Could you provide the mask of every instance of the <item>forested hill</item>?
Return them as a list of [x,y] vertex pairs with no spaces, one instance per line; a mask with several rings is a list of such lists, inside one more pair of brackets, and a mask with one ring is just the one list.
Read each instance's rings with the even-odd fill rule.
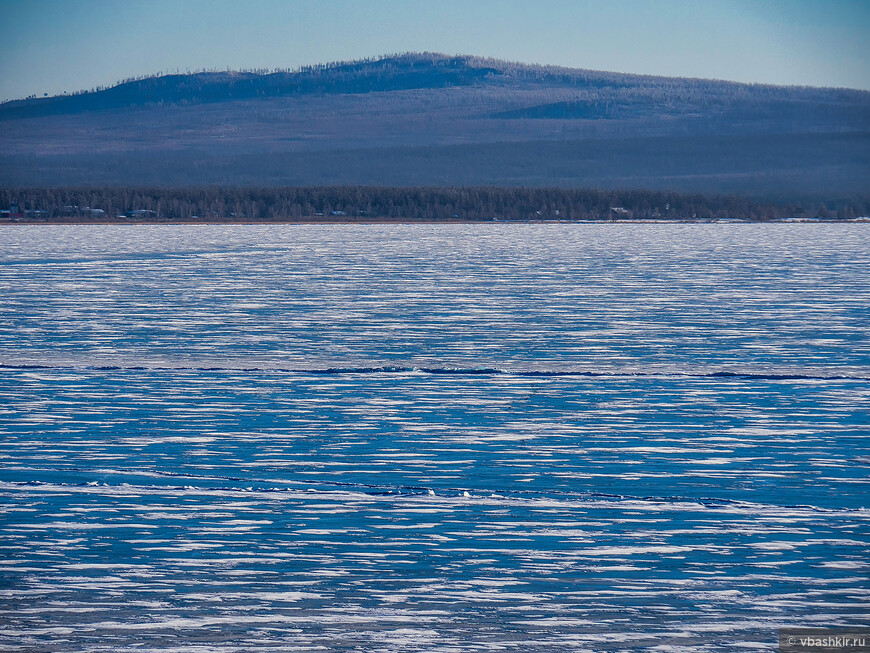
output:
[[310,94],[347,94],[470,85],[494,76],[504,75],[509,67],[502,62],[501,69],[480,64],[483,60],[467,57],[448,57],[441,55],[414,54],[383,58],[305,67],[295,71],[202,72],[197,73],[157,75],[123,81],[117,85],[73,94],[42,98],[32,98],[0,104],[0,119],[161,105],[182,105],[211,103],[256,98],[296,96]]
[[292,71],[207,72],[159,75],[127,80],[113,86],[67,95],[19,100],[0,104],[0,120],[136,107],[214,103],[249,99],[328,94],[352,94],[466,86],[501,86],[517,89],[560,88],[585,92],[585,97],[574,100],[539,104],[501,112],[495,117],[514,118],[610,118],[651,112],[695,113],[740,106],[747,112],[755,105],[774,103],[790,113],[809,108],[808,104],[820,102],[819,110],[837,110],[855,104],[866,109],[866,93],[841,89],[800,88],[742,84],[712,80],[647,76],[545,66],[534,66],[477,57],[421,53],[311,66]]
[[312,66],[293,71],[206,72],[147,77],[72,95],[18,100],[0,104],[0,186],[284,186],[341,185],[424,186],[511,186],[658,190],[748,195],[757,198],[831,200],[870,195],[870,93],[857,90],[744,84],[712,80],[656,77],[520,64],[476,57],[424,53]]

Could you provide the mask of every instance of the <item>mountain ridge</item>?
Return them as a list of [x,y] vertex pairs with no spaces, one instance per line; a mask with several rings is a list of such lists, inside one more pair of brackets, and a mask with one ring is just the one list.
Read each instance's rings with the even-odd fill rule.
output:
[[153,76],[82,94],[12,101],[0,105],[0,184],[12,186],[266,184],[273,185],[483,185],[627,188],[773,196],[849,197],[870,192],[870,91],[765,85],[693,78],[673,78],[516,63],[466,55],[413,53],[349,62],[337,62],[287,71],[222,72]]
[[467,55],[451,55],[424,52],[402,54],[301,67],[294,70],[211,71],[159,74],[124,80],[106,87],[41,98],[32,97],[0,103],[0,119],[42,116],[93,110],[140,107],[165,104],[199,104],[267,97],[283,97],[311,94],[345,94],[438,88],[471,85],[486,81],[524,82],[528,84],[557,84],[582,88],[624,88],[630,86],[655,86],[716,87],[744,92],[814,92],[864,95],[870,98],[870,92],[856,89],[747,83],[715,79],[646,75],[524,63]]

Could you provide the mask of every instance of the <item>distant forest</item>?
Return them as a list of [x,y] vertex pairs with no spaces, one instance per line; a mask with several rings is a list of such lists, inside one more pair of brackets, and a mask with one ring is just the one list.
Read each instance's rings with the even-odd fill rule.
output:
[[382,219],[439,221],[462,220],[484,221],[501,220],[604,220],[625,219],[700,220],[733,218],[758,221],[800,218],[846,219],[870,215],[870,197],[810,206],[759,202],[740,197],[629,190],[622,191],[549,188],[449,187],[310,186],[305,187],[91,188],[0,188],[0,208],[10,207],[8,218],[29,221],[267,221],[306,220],[361,221]]

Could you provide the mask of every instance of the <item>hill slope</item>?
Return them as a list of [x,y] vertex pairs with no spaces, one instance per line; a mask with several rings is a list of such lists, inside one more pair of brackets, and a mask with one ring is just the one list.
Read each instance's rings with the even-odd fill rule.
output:
[[76,95],[15,101],[0,105],[0,182],[9,185],[151,184],[170,185],[214,184],[255,185],[275,184],[503,185],[628,187],[738,193],[769,197],[804,196],[846,196],[870,192],[870,93],[850,90],[763,86],[707,80],[654,77],[526,65],[471,57],[456,57],[426,53],[312,67],[292,72],[203,73],[152,77]]

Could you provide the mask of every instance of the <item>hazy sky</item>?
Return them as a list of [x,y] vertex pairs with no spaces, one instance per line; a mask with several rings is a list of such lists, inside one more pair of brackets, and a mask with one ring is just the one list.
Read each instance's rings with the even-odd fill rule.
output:
[[0,0],[0,100],[84,89],[143,74],[201,69],[280,68],[408,51],[428,51],[482,55],[518,61],[614,71],[775,83],[870,88],[867,37],[870,32],[870,0],[361,0]]

